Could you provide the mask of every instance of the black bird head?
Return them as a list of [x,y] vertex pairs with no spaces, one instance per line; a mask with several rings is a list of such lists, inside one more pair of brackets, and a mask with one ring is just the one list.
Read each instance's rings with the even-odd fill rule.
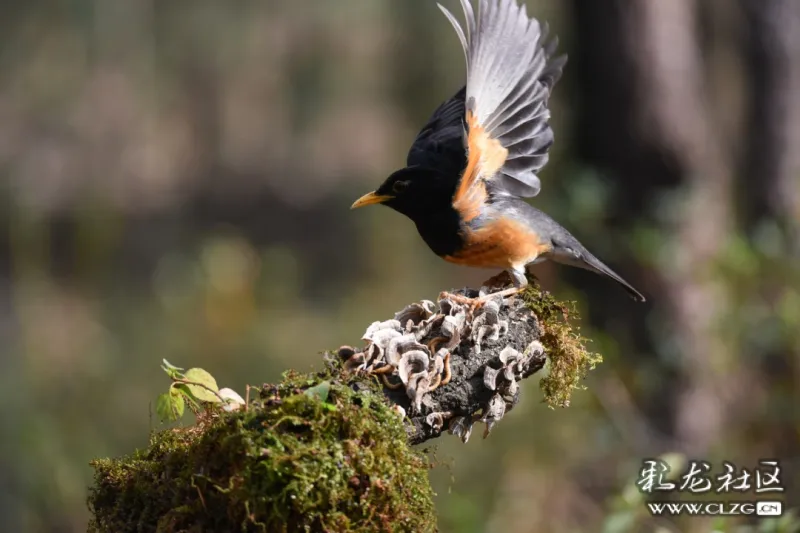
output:
[[382,183],[378,189],[363,196],[353,203],[352,209],[374,204],[383,204],[403,214],[416,221],[433,212],[440,211],[451,203],[455,187],[455,182],[433,169],[422,167],[407,167],[393,173]]

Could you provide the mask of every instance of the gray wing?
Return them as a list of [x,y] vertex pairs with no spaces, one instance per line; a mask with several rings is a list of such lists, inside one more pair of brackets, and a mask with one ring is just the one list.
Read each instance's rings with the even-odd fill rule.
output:
[[[553,132],[548,123],[550,116],[548,101],[552,88],[561,76],[566,56],[553,57],[558,39],[547,41],[548,27],[528,16],[525,7],[518,4],[517,0],[479,0],[477,18],[469,0],[460,0],[466,18],[465,31],[454,16],[442,6],[438,5],[450,21],[459,37],[465,54],[467,66],[466,107],[473,124],[487,140],[496,141],[495,150],[508,150],[499,168],[483,168],[484,174],[477,177],[492,184],[492,190],[522,197],[531,197],[539,193],[541,184],[537,174],[549,160],[548,150],[553,142]],[[483,142],[483,151],[489,145]]]

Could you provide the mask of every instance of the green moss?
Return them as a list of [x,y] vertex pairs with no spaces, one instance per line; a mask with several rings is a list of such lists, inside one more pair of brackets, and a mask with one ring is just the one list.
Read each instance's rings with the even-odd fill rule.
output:
[[321,395],[303,394],[303,389],[319,384],[323,377],[289,373],[281,385],[265,387],[247,412],[216,414],[201,417],[197,426],[154,432],[149,447],[127,457],[94,461],[95,483],[90,491],[89,506],[93,514],[89,532],[197,532],[260,531],[264,532],[327,531],[425,532],[436,530],[427,458],[409,448],[401,419],[375,391],[354,392],[347,384],[332,381],[330,390]]
[[603,360],[601,355],[587,351],[584,345],[589,341],[579,333],[579,328],[571,323],[579,318],[576,311],[574,302],[562,303],[555,300],[549,292],[542,290],[534,278],[529,278],[529,285],[522,294],[525,302],[536,315],[543,330],[540,340],[546,350],[549,361],[549,373],[541,379],[540,384],[546,402],[551,408],[568,406],[572,390],[585,388],[581,383],[587,373]]

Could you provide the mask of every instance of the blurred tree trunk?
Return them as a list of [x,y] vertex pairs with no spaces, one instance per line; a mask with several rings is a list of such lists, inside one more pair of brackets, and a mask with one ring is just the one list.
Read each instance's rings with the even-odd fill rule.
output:
[[[727,304],[724,286],[713,276],[713,266],[732,227],[732,173],[720,138],[716,135],[709,104],[698,32],[698,4],[693,0],[654,2],[650,0],[609,0],[590,2],[577,0],[572,4],[579,43],[576,61],[579,93],[579,156],[608,172],[617,182],[616,212],[609,215],[631,229],[643,221],[661,229],[652,268],[639,274],[660,318],[662,342],[644,341],[639,350],[664,354],[664,346],[671,344],[680,357],[675,377],[661,380],[661,389],[653,393],[648,411],[660,429],[675,438],[688,453],[703,453],[724,427],[723,380],[718,363],[726,356],[726,341],[716,333],[718,317]],[[640,309],[630,309],[629,327],[646,330],[645,315]],[[669,212],[656,213],[657,205],[670,205]],[[624,272],[637,268],[631,263]]]
[[748,69],[749,99],[748,131],[742,188],[747,197],[744,207],[745,221],[751,229],[766,218],[776,218],[788,233],[788,242],[795,244],[795,253],[799,252],[800,234],[797,227],[800,220],[800,118],[800,3],[795,0],[741,0],[747,20],[747,38],[745,48]]
[[[769,230],[770,223],[780,228],[784,241],[784,256],[778,259],[791,266],[800,256],[800,5],[796,0],[741,0],[747,23],[747,32],[743,51],[746,58],[749,106],[741,188],[746,197],[743,207],[745,229],[758,248],[762,228]],[[787,376],[794,384],[800,372],[800,346],[787,339],[773,347],[757,362],[764,387],[771,391],[786,391],[792,405],[797,405],[800,395],[795,386],[786,387]],[[774,445],[772,453],[781,456],[795,456],[799,440],[793,419],[773,422],[772,432]],[[760,276],[756,283],[762,299],[774,309],[780,309],[780,299],[785,295],[787,280],[784,276]],[[780,313],[773,319],[780,322]]]

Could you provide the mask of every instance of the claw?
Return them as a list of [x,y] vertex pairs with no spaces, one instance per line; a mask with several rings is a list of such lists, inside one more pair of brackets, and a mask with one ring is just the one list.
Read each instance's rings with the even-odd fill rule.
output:
[[472,306],[477,298],[472,298],[443,291],[439,295],[438,300],[448,299],[454,302],[463,305]]
[[476,299],[482,304],[491,299],[499,297],[502,299],[515,295],[521,292],[524,288],[514,287],[506,289],[496,292],[487,294]]
[[499,297],[502,299],[515,295],[525,289],[521,287],[513,287],[496,292],[489,293],[482,296],[472,298],[445,292],[440,293],[439,298],[440,299],[448,298],[453,301],[460,304],[469,306],[469,310],[473,313],[482,305],[491,299]]

